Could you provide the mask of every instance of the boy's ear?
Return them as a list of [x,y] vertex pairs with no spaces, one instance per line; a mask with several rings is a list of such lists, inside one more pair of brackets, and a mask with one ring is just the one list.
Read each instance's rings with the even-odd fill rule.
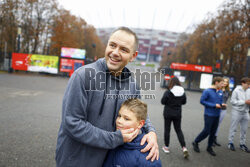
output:
[[145,122],[145,120],[140,120],[142,121],[139,121],[138,129],[140,129],[144,126]]

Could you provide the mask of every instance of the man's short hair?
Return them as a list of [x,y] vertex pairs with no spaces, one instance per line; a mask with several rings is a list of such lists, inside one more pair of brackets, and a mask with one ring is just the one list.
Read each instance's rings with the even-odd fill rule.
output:
[[223,79],[222,77],[214,77],[212,82],[213,86],[216,82],[220,82],[224,80]]
[[134,46],[134,50],[137,51],[138,49],[138,38],[135,32],[134,32],[130,29],[127,27],[120,27],[116,29],[111,33],[110,37],[111,36],[116,32],[119,31],[123,31],[134,36],[135,40]]
[[241,79],[241,83],[249,83],[250,82],[250,78],[246,77],[244,77]]
[[147,116],[147,104],[138,99],[134,98],[136,99],[129,99],[124,102],[121,106],[122,109],[123,107],[129,110],[135,114],[138,121],[142,120],[146,120]]

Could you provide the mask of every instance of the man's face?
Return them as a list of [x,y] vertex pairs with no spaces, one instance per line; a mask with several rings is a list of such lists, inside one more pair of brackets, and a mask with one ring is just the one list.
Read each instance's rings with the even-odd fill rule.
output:
[[216,82],[215,87],[216,85],[216,89],[222,89],[223,85],[224,85],[224,81],[220,81],[222,82]]
[[136,58],[137,54],[137,53],[134,48],[135,43],[135,39],[133,35],[127,33],[127,32],[120,30],[119,30],[114,33],[113,33],[108,42],[105,53],[105,57],[107,65],[111,73],[112,72],[121,72],[126,65],[130,62],[131,62]]
[[242,86],[244,90],[247,90],[249,88],[250,84],[250,82],[246,82],[248,83],[242,83]]
[[122,107],[119,112],[118,116],[116,120],[116,128],[120,130],[123,130],[131,128],[137,129],[138,128],[140,129],[144,124],[144,120],[140,121],[137,119],[135,113],[134,113],[126,108],[127,107]]

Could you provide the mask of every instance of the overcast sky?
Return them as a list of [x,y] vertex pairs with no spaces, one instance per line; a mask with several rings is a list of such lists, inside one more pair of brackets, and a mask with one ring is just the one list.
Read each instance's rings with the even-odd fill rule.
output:
[[72,14],[82,17],[88,24],[92,24],[95,28],[110,27],[126,26],[136,28],[149,28],[172,31],[177,32],[185,32],[183,31],[192,32],[193,30],[192,25],[199,23],[206,17],[208,12],[215,13],[219,7],[225,0],[59,0],[59,4],[65,8],[65,9],[70,10]]

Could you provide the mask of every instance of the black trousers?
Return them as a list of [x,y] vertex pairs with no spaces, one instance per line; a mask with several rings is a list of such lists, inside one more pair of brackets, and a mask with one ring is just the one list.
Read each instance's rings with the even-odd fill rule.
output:
[[185,141],[183,133],[181,129],[181,117],[177,116],[179,117],[173,116],[166,116],[168,117],[164,117],[164,136],[165,146],[167,146],[168,148],[169,144],[170,138],[171,122],[173,122],[174,128],[176,132],[178,139],[180,143],[181,147],[186,147]]
[[205,138],[209,136],[208,141],[208,146],[206,147],[212,147],[212,145],[214,141],[215,134],[218,127],[219,120],[219,116],[217,117],[215,117],[204,115],[204,128],[200,134],[196,137],[195,142],[198,143],[205,139]]

